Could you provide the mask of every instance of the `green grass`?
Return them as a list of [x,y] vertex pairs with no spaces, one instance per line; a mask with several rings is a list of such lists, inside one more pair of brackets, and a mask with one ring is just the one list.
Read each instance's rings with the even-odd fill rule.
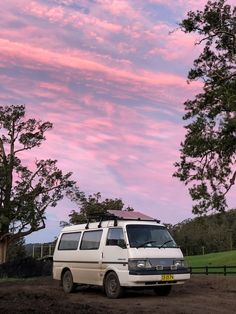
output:
[[236,266],[236,250],[232,250],[234,251],[228,251],[216,253],[212,253],[203,255],[189,256],[186,257],[186,260],[189,266],[195,267],[208,266],[225,266],[223,265],[232,266]]

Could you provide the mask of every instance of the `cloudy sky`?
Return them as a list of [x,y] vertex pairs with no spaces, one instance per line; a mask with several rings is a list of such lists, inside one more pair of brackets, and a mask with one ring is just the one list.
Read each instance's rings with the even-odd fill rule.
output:
[[[186,188],[176,179],[172,177],[174,170],[173,163],[178,159],[180,142],[184,139],[183,116],[183,102],[188,98],[192,98],[201,88],[201,82],[186,83],[187,73],[194,59],[200,53],[200,46],[193,46],[197,39],[195,35],[187,35],[177,30],[171,33],[190,9],[203,9],[206,1],[198,0],[19,0],[8,0],[1,4],[0,37],[0,104],[25,104],[28,117],[51,121],[55,126],[47,135],[47,140],[40,150],[30,152],[30,158],[49,158],[58,159],[59,166],[66,171],[72,171],[82,191],[88,193],[101,192],[104,197],[121,198],[125,204],[159,219],[163,222],[176,223],[191,216],[191,201]],[[68,220],[68,213],[77,207],[68,201],[64,201],[55,208],[47,210],[47,229],[29,237],[27,241],[50,241],[56,236],[59,230],[59,220]]]

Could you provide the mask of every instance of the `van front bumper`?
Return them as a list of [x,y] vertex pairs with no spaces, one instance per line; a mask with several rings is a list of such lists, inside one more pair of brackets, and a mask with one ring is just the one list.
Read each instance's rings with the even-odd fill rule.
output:
[[153,276],[148,275],[148,276],[138,276],[129,275],[129,277],[128,286],[133,287],[137,286],[138,287],[143,287],[163,285],[174,285],[183,284],[186,280],[190,279],[190,274],[176,274],[175,276],[174,274],[174,279],[170,280],[162,280],[162,276],[161,275]]
[[190,279],[190,273],[188,269],[180,269],[178,270],[168,270],[164,271],[150,270],[135,270],[129,271],[128,279],[126,283],[129,283],[125,285],[131,287],[131,286],[135,287],[135,286],[139,287],[165,285],[172,285],[183,284],[186,280]]

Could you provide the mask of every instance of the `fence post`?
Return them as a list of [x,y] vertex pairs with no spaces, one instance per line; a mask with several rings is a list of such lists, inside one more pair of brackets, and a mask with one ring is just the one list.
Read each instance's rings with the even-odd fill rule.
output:
[[43,256],[43,244],[41,244],[41,259]]
[[224,265],[224,276],[228,275],[227,274],[227,267],[228,266]]
[[208,266],[206,266],[206,275],[208,275]]
[[202,255],[205,255],[205,246],[202,246]]

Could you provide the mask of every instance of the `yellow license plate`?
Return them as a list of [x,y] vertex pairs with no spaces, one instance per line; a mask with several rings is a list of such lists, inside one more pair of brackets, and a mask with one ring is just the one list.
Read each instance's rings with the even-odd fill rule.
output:
[[169,274],[167,275],[162,275],[161,278],[162,281],[173,281],[174,279],[174,275]]

